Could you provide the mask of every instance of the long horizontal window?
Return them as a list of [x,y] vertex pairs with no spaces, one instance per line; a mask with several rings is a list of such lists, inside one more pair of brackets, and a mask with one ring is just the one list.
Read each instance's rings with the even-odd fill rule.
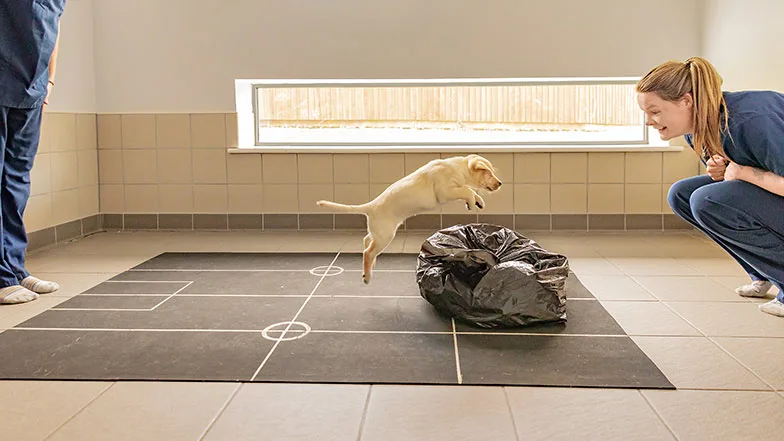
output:
[[254,83],[254,111],[256,122],[256,145],[364,145],[393,146],[482,144],[487,145],[555,144],[564,145],[608,144],[631,145],[648,143],[648,131],[644,124],[644,116],[637,105],[635,87],[636,79],[622,78],[597,78],[593,79],[481,80],[414,80],[278,81]]

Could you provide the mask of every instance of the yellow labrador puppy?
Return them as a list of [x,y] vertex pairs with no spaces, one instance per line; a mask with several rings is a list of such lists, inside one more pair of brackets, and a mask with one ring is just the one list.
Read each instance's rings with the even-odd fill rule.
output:
[[451,201],[464,200],[469,211],[473,207],[484,208],[485,202],[476,190],[496,191],[503,184],[495,174],[493,165],[484,156],[472,155],[433,160],[394,183],[372,201],[359,205],[346,205],[323,200],[317,202],[318,206],[329,208],[335,211],[366,214],[368,234],[364,237],[363,268],[363,279],[366,284],[370,282],[372,269],[375,265],[376,258],[393,240],[400,225],[409,217],[432,210]]

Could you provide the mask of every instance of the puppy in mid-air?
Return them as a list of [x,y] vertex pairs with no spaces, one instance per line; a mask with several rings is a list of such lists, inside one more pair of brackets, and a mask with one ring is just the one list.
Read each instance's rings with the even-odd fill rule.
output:
[[318,206],[330,208],[336,211],[366,214],[368,234],[363,238],[363,280],[366,284],[370,282],[372,269],[375,265],[376,257],[384,251],[394,238],[399,227],[407,218],[432,210],[451,201],[464,200],[469,211],[475,207],[484,208],[485,202],[476,190],[497,191],[502,183],[495,174],[495,170],[490,161],[480,155],[471,155],[432,160],[415,171],[392,184],[374,200],[360,205],[346,205],[324,200],[317,201]]

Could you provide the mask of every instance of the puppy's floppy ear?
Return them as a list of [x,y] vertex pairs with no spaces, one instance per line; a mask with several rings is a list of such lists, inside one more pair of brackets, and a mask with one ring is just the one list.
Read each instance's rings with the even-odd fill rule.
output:
[[483,158],[477,155],[470,155],[468,158],[468,166],[471,171],[479,171],[484,170],[491,171],[486,162]]

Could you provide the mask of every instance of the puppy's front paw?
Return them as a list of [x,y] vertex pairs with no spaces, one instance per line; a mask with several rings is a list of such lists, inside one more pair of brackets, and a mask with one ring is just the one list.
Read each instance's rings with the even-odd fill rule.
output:
[[479,209],[483,209],[485,205],[485,202],[481,197],[477,196],[476,201],[476,205]]
[[365,284],[369,284],[370,280],[370,277],[367,275],[363,274],[363,281]]
[[469,202],[466,202],[466,206],[467,210],[471,211],[472,210],[471,205]]

